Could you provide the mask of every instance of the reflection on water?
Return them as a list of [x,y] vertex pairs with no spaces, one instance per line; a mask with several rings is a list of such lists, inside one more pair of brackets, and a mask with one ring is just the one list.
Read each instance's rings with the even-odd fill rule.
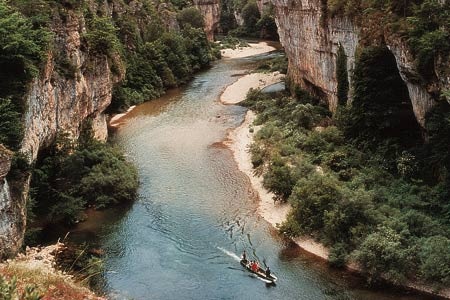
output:
[[[90,232],[98,238],[97,244],[107,252],[103,277],[103,290],[113,299],[340,299],[415,299],[404,296],[376,292],[365,289],[347,274],[331,271],[325,264],[304,253],[290,241],[281,237],[256,214],[257,200],[247,178],[238,171],[230,152],[222,143],[229,129],[235,127],[242,121],[245,111],[242,107],[221,105],[217,100],[224,87],[237,79],[233,74],[242,73],[252,65],[252,59],[223,61],[201,74],[186,88],[169,92],[165,97],[140,105],[124,118],[124,124],[116,132],[115,139],[138,168],[141,182],[138,200],[128,209],[115,208],[99,214],[80,226],[75,233]],[[252,256],[268,264],[279,279],[277,286],[267,286],[240,267],[237,259],[244,249]]]

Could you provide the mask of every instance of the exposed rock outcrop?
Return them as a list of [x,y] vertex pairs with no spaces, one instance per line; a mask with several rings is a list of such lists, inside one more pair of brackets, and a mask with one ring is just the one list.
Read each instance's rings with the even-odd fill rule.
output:
[[[325,99],[331,111],[335,111],[337,104],[337,88],[336,67],[337,51],[340,44],[344,49],[347,59],[347,65],[350,86],[349,97],[351,102],[352,83],[351,75],[354,68],[356,51],[361,42],[363,28],[351,19],[344,16],[327,16],[326,1],[316,0],[271,0],[275,8],[276,19],[280,40],[284,47],[289,61],[288,75],[292,83],[296,84]],[[387,32],[381,38],[395,57],[400,74],[407,87],[417,121],[423,127],[425,123],[425,114],[435,105],[439,92],[450,89],[450,80],[448,62],[438,61],[435,67],[437,79],[426,85],[420,81],[415,68],[414,59],[404,40],[399,37]]]
[[276,21],[281,42],[284,47],[289,61],[288,76],[292,82],[327,100],[330,109],[334,111],[337,106],[337,92],[336,63],[337,51],[341,43],[347,57],[347,67],[349,75],[354,68],[355,60],[355,54],[359,39],[359,29],[346,17],[336,17],[329,20],[326,26],[322,26],[323,19],[320,0],[271,0],[275,7]]
[[9,171],[11,166],[11,162],[13,153],[0,144],[0,259],[14,253],[20,246],[22,242],[22,230],[23,224],[21,224],[22,218],[17,218],[18,215],[21,215],[22,211],[21,207],[11,200],[11,191],[8,182],[5,178]]
[[[119,79],[110,73],[110,62],[106,56],[90,56],[81,50],[81,41],[80,37],[85,30],[83,17],[69,12],[64,22],[57,24],[55,30],[55,40],[58,46],[59,55],[64,55],[76,72],[68,77],[57,73],[55,59],[51,54],[40,77],[33,81],[26,97],[27,109],[25,116],[25,133],[22,145],[22,151],[30,156],[31,160],[36,159],[39,149],[49,145],[54,139],[58,132],[68,132],[72,138],[78,137],[82,122],[88,118],[96,119],[97,128],[106,127],[106,119],[99,116],[111,102],[113,83]],[[104,122],[104,126],[98,126],[99,121]]]
[[219,25],[220,17],[220,0],[194,0],[194,4],[200,11],[204,18],[204,29],[207,37],[209,41],[214,41],[214,33],[217,29]]
[[[84,16],[69,9],[63,19],[55,20],[52,28],[54,35],[54,50],[49,53],[46,65],[42,69],[39,77],[32,81],[25,97],[25,101],[27,109],[24,117],[24,126],[25,130],[21,148],[21,152],[26,154],[30,163],[36,159],[40,150],[49,146],[60,132],[68,133],[70,137],[75,139],[79,136],[83,123],[88,119],[92,120],[92,127],[95,137],[101,140],[107,140],[107,129],[106,118],[103,112],[111,102],[113,84],[122,78],[124,73],[120,71],[121,62],[119,57],[108,58],[104,55],[94,55],[89,53],[82,41],[81,37],[86,30]],[[28,194],[30,179],[29,174],[13,184],[16,188],[10,190],[8,184],[1,179],[0,184],[0,256],[7,256],[16,253],[22,244],[26,223],[26,201]],[[65,61],[70,67],[66,72],[61,71],[60,61]],[[117,64],[119,71],[113,74],[110,70],[111,63]]]
[[0,145],[0,181],[4,179],[8,173],[10,169],[11,165],[11,161],[13,153],[1,144]]
[[407,86],[414,113],[419,124],[424,128],[425,122],[425,115],[436,103],[431,94],[427,91],[426,87],[418,82],[419,75],[415,69],[414,60],[409,50],[402,41],[398,39],[391,38],[387,40],[388,47],[395,57],[400,76]]

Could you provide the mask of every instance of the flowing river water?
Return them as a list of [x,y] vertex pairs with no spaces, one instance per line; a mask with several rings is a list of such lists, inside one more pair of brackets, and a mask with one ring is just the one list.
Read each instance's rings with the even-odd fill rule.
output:
[[[243,107],[222,105],[217,99],[223,89],[237,79],[235,75],[243,73],[254,65],[257,60],[264,59],[265,55],[244,59],[222,60],[207,71],[200,73],[186,88],[170,91],[165,97],[139,105],[122,119],[123,123],[114,135],[115,141],[138,168],[140,179],[139,197],[129,208],[117,208],[102,212],[93,212],[88,221],[80,224],[73,234],[85,240],[94,240],[105,252],[105,270],[102,276],[102,290],[112,299],[399,299],[420,299],[414,296],[383,290],[371,290],[364,287],[360,280],[344,272],[333,271],[323,262],[304,252],[287,239],[283,238],[256,213],[258,200],[245,175],[239,171],[230,151],[223,144],[227,131],[240,125],[246,111]],[[267,263],[279,278],[277,286],[269,286],[252,276],[239,265],[239,256],[245,248],[249,255]]]

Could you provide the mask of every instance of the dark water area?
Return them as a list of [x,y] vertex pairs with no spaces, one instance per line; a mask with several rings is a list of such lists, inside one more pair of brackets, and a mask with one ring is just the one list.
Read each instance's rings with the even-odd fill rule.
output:
[[[92,211],[88,220],[77,227],[71,235],[74,240],[91,242],[105,251],[105,269],[100,282],[102,291],[112,299],[379,299],[423,299],[425,298],[397,293],[384,288],[374,289],[365,288],[361,280],[349,274],[331,269],[323,262],[304,252],[290,241],[279,236],[275,230],[256,213],[258,200],[246,177],[238,170],[231,153],[222,143],[228,130],[241,124],[246,109],[238,106],[225,106],[218,102],[218,98],[223,89],[238,78],[233,74],[241,74],[252,67],[256,60],[267,57],[263,55],[252,59],[222,60],[207,71],[200,74],[185,88],[172,91],[162,98],[138,106],[123,119],[123,123],[114,135],[114,141],[123,148],[129,160],[137,166],[140,178],[139,197],[133,204],[127,207],[120,207],[100,212]],[[279,279],[277,286],[268,286],[243,269],[239,263],[239,256],[245,248],[249,255],[267,263]]]

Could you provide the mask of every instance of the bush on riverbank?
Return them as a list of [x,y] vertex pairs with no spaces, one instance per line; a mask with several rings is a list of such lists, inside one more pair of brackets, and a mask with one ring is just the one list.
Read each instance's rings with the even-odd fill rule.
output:
[[70,225],[83,219],[83,213],[86,208],[92,206],[98,209],[130,201],[135,197],[138,186],[138,178],[136,168],[126,161],[122,152],[118,149],[106,144],[90,140],[75,147],[66,136],[60,136],[37,163],[33,173],[31,188],[31,196],[35,204],[34,211],[38,218],[51,223],[63,222]]
[[[109,112],[118,112],[126,110],[130,106],[159,97],[168,89],[179,86],[187,82],[197,72],[208,67],[212,60],[216,59],[220,52],[214,50],[209,43],[203,30],[203,18],[198,9],[191,7],[183,7],[170,13],[177,14],[177,19],[181,28],[177,30],[170,29],[152,3],[147,3],[139,14],[124,14],[115,20],[119,28],[118,37],[124,47],[124,55],[126,62],[126,79],[114,88],[112,102],[109,108]],[[140,19],[143,13],[147,21],[143,23]]]
[[[450,253],[450,236],[448,196],[450,190],[446,180],[433,180],[417,177],[417,173],[427,177],[426,163],[439,158],[442,165],[446,157],[435,155],[417,158],[402,144],[397,146],[400,150],[392,160],[397,164],[388,168],[383,160],[386,153],[383,148],[363,151],[358,150],[358,140],[354,143],[350,136],[346,136],[340,127],[333,125],[334,121],[326,109],[315,104],[317,100],[298,90],[297,98],[282,96],[273,98],[256,90],[251,90],[244,104],[258,113],[256,123],[264,125],[256,134],[254,143],[251,147],[252,161],[258,174],[263,174],[265,188],[274,192],[277,199],[290,202],[292,210],[286,222],[279,229],[290,236],[307,235],[312,236],[330,248],[330,259],[333,265],[342,266],[345,261],[352,260],[360,263],[371,281],[376,281],[382,276],[396,282],[413,278],[419,278],[443,286],[448,285],[450,278],[446,265],[450,265],[450,257],[443,253]],[[433,146],[431,139],[421,153],[425,153],[424,149]]]

